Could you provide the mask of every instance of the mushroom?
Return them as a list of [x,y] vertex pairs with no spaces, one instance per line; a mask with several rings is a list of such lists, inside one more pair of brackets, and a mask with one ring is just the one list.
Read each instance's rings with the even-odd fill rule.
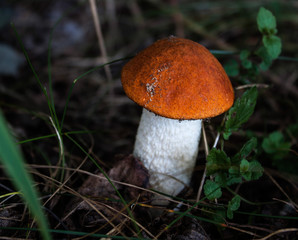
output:
[[201,130],[201,119],[210,118],[223,113],[232,106],[234,99],[234,92],[230,81],[223,68],[216,58],[203,46],[193,41],[172,36],[167,38],[159,40],[139,53],[124,66],[121,73],[121,79],[124,91],[129,98],[144,108],[142,114],[136,137],[133,154],[143,162],[150,174],[150,184],[153,189],[174,196],[178,194],[185,186],[189,184],[197,156]]

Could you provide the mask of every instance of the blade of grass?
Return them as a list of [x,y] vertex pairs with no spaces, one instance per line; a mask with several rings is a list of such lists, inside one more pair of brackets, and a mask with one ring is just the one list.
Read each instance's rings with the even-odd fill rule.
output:
[[[46,89],[43,85],[36,72],[32,64],[27,52],[19,35],[14,25],[12,23],[11,25],[16,36],[18,42],[28,63],[30,68],[33,73],[35,78],[45,97],[47,102],[50,113],[51,119],[54,119],[53,125],[55,130],[57,129],[56,133],[57,133],[58,138],[59,142],[59,147],[60,154],[62,161],[62,166],[66,165],[65,164],[65,161],[63,139],[61,135],[61,128],[59,124],[58,118],[56,114],[53,97],[52,93],[50,91],[50,98],[49,96]],[[51,81],[51,74],[49,74],[49,77]],[[50,90],[52,85],[50,81]],[[63,178],[63,173],[62,171],[61,177]],[[52,96],[52,101],[51,99]]]
[[48,46],[48,77],[49,91],[49,95],[51,103],[51,104],[53,107],[53,113],[54,111],[56,118],[53,120],[55,120],[55,124],[59,130],[60,132],[61,130],[59,126],[59,122],[56,114],[54,98],[53,92],[52,75],[52,65],[51,60],[52,46],[53,34],[56,28],[62,20],[65,17],[63,16],[60,18],[59,18],[57,22],[56,22],[51,30],[50,35]]
[[0,199],[3,198],[14,195],[19,195],[22,193],[18,192],[11,192],[6,194],[0,195]]
[[[49,97],[51,102],[52,110],[53,108],[53,113],[50,118],[49,118],[56,133],[59,144],[59,153],[60,157],[59,162],[63,166],[65,166],[65,156],[64,151],[65,153],[64,147],[62,133],[62,128],[59,122],[56,111],[53,90],[52,77],[52,73],[51,69],[52,69],[51,59],[52,47],[52,43],[53,35],[54,31],[64,17],[63,15],[62,17],[58,19],[53,28],[51,29],[49,42],[48,45],[48,77],[49,93]],[[61,182],[64,178],[64,168],[62,168],[61,175]]]
[[[62,134],[61,133],[62,129],[59,122],[56,112],[55,108],[54,101],[52,86],[51,64],[51,48],[53,33],[55,29],[63,18],[62,16],[56,23],[53,28],[51,32],[50,37],[48,49],[48,67],[49,87],[50,91],[48,96],[46,89],[43,85],[38,76],[32,64],[19,35],[15,28],[13,24],[12,25],[13,31],[14,29],[15,34],[27,61],[35,77],[35,78],[39,85],[46,99],[50,113],[51,118],[50,116],[51,123],[53,127],[55,130],[59,144],[60,160],[62,166],[65,166],[65,153]],[[62,168],[61,175],[61,181],[64,177],[64,172]]]
[[39,226],[41,234],[45,240],[50,240],[51,238],[49,231],[48,224],[44,214],[42,210],[41,204],[38,199],[38,195],[36,191],[33,186],[33,181],[27,171],[25,166],[24,161],[20,152],[13,140],[9,132],[4,118],[1,111],[0,113],[0,160],[5,167],[5,169],[11,177],[13,182],[17,188],[21,190],[21,195],[25,201],[28,205]]
[[55,134],[49,134],[51,135],[47,135],[33,138],[24,140],[23,141],[19,141],[18,144],[22,144],[31,142],[43,139],[52,138],[50,137],[54,137],[57,135]]
[[65,160],[64,147],[62,135],[57,128],[52,118],[50,117],[49,116],[50,122],[51,122],[54,129],[56,133],[59,144],[59,166],[61,162],[61,166],[63,167],[61,173],[61,182],[64,178],[64,172]]
[[[39,140],[44,139],[51,138],[57,136],[56,134],[48,134],[50,135],[41,136],[29,139],[26,139],[18,142],[18,144],[23,144],[28,143]],[[61,134],[63,135],[70,134],[68,135],[77,134],[84,134],[93,133],[97,131],[78,130],[76,131],[72,131],[64,133]]]
[[50,113],[53,118],[54,115],[54,110],[50,100],[47,92],[46,87],[44,87],[39,78],[38,75],[33,66],[27,52],[15,27],[13,23],[11,25],[14,32],[16,36],[18,42],[20,46],[28,64],[37,82],[45,97],[49,108]]

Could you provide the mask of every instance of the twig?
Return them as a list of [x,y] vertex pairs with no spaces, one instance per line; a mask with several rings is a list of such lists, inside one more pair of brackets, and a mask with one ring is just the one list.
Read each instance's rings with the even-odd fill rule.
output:
[[217,134],[212,148],[216,148],[217,145],[220,138],[220,132],[217,133]]
[[277,234],[289,232],[294,231],[298,231],[298,228],[287,228],[283,229],[280,229],[272,233],[271,233],[268,235],[262,238],[261,238],[257,240],[265,240],[272,237],[273,236]]
[[[104,62],[108,62],[108,59],[105,45],[103,36],[100,25],[100,20],[98,14],[96,5],[95,0],[89,0],[90,5],[94,23],[95,27],[95,29],[98,40],[99,47],[103,58]],[[104,68],[108,81],[109,91],[111,95],[112,93],[112,75],[110,69],[108,65],[105,65]]]
[[245,84],[247,85],[242,85],[235,88],[237,90],[248,88],[256,87],[259,88],[268,88],[271,86],[267,84]]
[[[198,202],[200,199],[202,191],[206,176],[206,170],[207,172],[206,164],[204,170],[204,171],[200,184],[196,200]],[[202,123],[202,130],[204,146],[206,158],[209,154],[209,149],[207,141],[205,129],[203,121]]]
[[258,235],[253,232],[249,231],[236,227],[232,226],[229,224],[225,224],[222,226],[238,231],[252,236],[259,237],[259,235]]

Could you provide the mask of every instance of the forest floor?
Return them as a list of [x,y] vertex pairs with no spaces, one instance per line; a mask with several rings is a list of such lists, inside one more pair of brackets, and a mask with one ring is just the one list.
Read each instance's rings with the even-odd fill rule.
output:
[[[239,1],[215,0],[209,1],[171,0],[165,1],[145,0],[117,1],[113,0],[97,1],[97,10],[100,22],[98,29],[94,24],[91,1],[26,1],[1,1],[0,6],[0,107],[14,136],[22,150],[25,160],[38,188],[54,239],[112,238],[125,239],[258,239],[298,239],[298,107],[298,42],[298,1]],[[249,86],[257,86],[258,96],[255,110],[249,120],[224,143],[224,149],[228,156],[233,156],[242,148],[243,144],[253,137],[257,140],[255,155],[265,170],[259,180],[245,181],[231,186],[232,191],[223,190],[222,197],[216,201],[211,201],[202,196],[202,201],[196,204],[196,197],[206,162],[205,149],[201,140],[196,166],[190,186],[185,190],[165,208],[152,205],[151,198],[155,193],[148,189],[148,178],[147,171],[140,162],[131,155],[142,109],[128,98],[123,91],[120,77],[122,68],[128,59],[157,40],[171,35],[187,38],[200,43],[212,51],[227,70],[238,99]],[[250,72],[241,65],[240,50],[254,51],[263,41],[257,26],[256,17],[261,6],[271,11],[276,18],[278,35],[282,40],[282,53],[266,71]],[[0,239],[36,239],[40,235],[32,229],[35,225],[31,215],[19,196],[0,198]],[[204,121],[208,144],[212,146],[224,115]],[[2,168],[0,175],[0,196],[16,191]],[[226,216],[229,201],[234,197],[233,192],[242,197],[240,208],[234,212],[232,220]],[[55,106],[56,120],[52,118],[48,102],[39,84],[44,86],[51,102]],[[61,124],[63,141],[56,136],[55,120]],[[29,66],[20,45],[21,40],[33,67]],[[111,185],[102,171],[114,182],[118,192]],[[154,217],[152,209],[160,209],[160,215]],[[181,206],[177,212],[172,211],[180,202]],[[103,40],[98,37],[97,29],[101,31]],[[120,192],[126,204],[119,197]],[[251,61],[259,61],[252,56]]]

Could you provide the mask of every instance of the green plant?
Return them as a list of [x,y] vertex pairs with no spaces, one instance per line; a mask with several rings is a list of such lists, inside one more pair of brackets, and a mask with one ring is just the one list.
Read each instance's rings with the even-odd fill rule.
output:
[[259,65],[262,70],[267,70],[270,66],[273,60],[277,58],[280,54],[281,52],[282,44],[280,38],[276,35],[278,31],[276,27],[276,20],[273,14],[268,10],[262,7],[261,7],[258,13],[257,20],[258,28],[262,35],[262,39],[263,45],[256,52],[257,55],[260,56],[263,60],[260,65]]
[[285,141],[285,139],[282,133],[278,131],[276,131],[269,134],[269,136],[263,139],[262,143],[262,147],[267,154],[271,155],[272,159],[275,160],[283,158],[284,156],[288,154],[291,144],[289,142]]
[[239,55],[240,65],[237,60],[232,59],[225,65],[225,69],[230,76],[239,76],[241,82],[245,83],[249,83],[256,78],[260,72],[269,69],[273,61],[278,58],[281,52],[282,47],[282,43],[280,38],[276,35],[278,32],[276,25],[276,20],[273,14],[268,10],[263,7],[262,6],[259,10],[256,21],[257,23],[258,29],[262,36],[256,46],[251,49],[252,50],[246,49],[240,51]]
[[[256,156],[257,139],[253,137],[246,142],[240,150],[234,156],[230,157],[223,150],[212,148],[207,158],[207,176],[213,176],[215,180],[207,180],[204,186],[204,191],[206,196],[210,201],[221,197],[223,188],[230,190],[229,186],[246,181],[256,180],[262,176],[263,170],[261,164],[257,161]],[[224,139],[227,140],[232,133],[240,128],[242,124],[246,122],[252,114],[256,105],[257,95],[257,89],[254,87],[244,93],[241,98],[237,99],[233,107],[229,110],[223,132]],[[232,219],[233,215],[233,211],[237,210],[240,205],[240,201],[239,196],[235,195],[228,205],[227,216]]]
[[[257,147],[258,145],[257,138],[251,137],[236,154],[230,157],[225,152],[222,145],[221,149],[212,148],[207,158],[207,176],[212,176],[213,180],[207,180],[204,186],[204,193],[209,200],[214,200],[222,197],[222,189],[226,189],[235,196],[228,202],[226,214],[228,218],[233,219],[233,212],[237,210],[240,206],[241,201],[241,197],[235,193],[229,186],[241,183],[245,181],[257,180],[263,175],[263,168],[257,158]],[[242,81],[247,82],[247,79],[252,79],[258,75],[260,70],[267,70],[275,59],[281,54],[281,42],[280,38],[276,36],[277,31],[275,18],[271,12],[261,6],[257,16],[257,22],[258,28],[262,36],[262,45],[255,48],[258,50],[242,50],[239,55],[241,66],[235,61],[230,61],[228,65],[225,67],[229,74],[236,77],[242,71]],[[228,140],[232,133],[239,130],[244,123],[247,122],[254,111],[257,99],[258,93],[256,86],[248,90],[239,98],[235,102],[233,106],[228,113],[222,131],[223,139],[222,143]],[[289,149],[288,143],[284,142],[282,137],[279,133],[275,133],[261,143],[265,151],[269,153],[275,153],[280,149]],[[259,57],[259,61],[252,60],[256,57]],[[279,154],[284,154],[284,151]]]
[[293,154],[294,158],[289,157],[291,149],[292,144],[290,141],[289,136],[297,136],[297,124],[292,124],[287,129],[287,134],[285,134],[280,131],[276,131],[272,132],[267,136],[263,138],[261,146],[264,152],[272,162],[272,165],[282,172],[292,173],[297,175],[298,167],[297,155]]

